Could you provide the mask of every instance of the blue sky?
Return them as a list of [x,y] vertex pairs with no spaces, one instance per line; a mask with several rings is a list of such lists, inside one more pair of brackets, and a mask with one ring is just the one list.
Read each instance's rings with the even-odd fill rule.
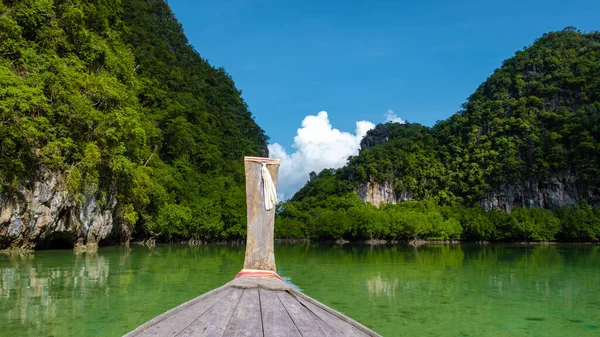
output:
[[332,127],[344,132],[354,132],[357,121],[384,122],[386,110],[392,110],[402,119],[430,126],[456,112],[467,98],[502,62],[546,32],[560,30],[571,25],[583,31],[600,30],[600,0],[490,1],[353,1],[210,0],[200,1],[168,0],[190,42],[198,52],[214,66],[222,66],[231,75],[257,121],[270,138],[270,143],[279,143],[290,152],[298,129],[305,117],[325,110]]

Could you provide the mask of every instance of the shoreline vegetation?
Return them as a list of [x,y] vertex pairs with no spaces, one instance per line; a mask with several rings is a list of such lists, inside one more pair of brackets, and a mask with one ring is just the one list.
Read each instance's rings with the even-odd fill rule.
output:
[[467,100],[460,111],[431,127],[413,123],[381,123],[363,137],[359,154],[348,158],[348,165],[338,169],[325,169],[317,174],[313,172],[309,181],[289,200],[279,205],[276,221],[276,237],[354,240],[453,241],[486,242],[598,242],[600,238],[600,112],[600,87],[596,77],[600,56],[600,32],[583,33],[570,26],[561,31],[545,34],[532,44],[505,61],[477,89]]
[[[387,240],[381,239],[355,240],[351,241],[342,239],[332,240],[320,240],[275,238],[275,244],[328,244],[341,246],[348,245],[387,246],[406,245],[418,248],[422,246],[433,245],[511,245],[534,246],[578,245],[600,245],[600,241],[576,242],[542,241],[474,241],[452,240]],[[245,246],[245,242],[238,240],[214,241],[214,242],[190,239],[186,241],[160,241],[158,242],[154,239],[149,239],[133,242],[132,245],[145,247],[149,249],[154,249],[157,244],[162,245],[187,246],[191,248],[206,245],[233,246]],[[131,245],[124,243],[111,243],[113,244],[84,246],[76,245],[72,248],[74,254],[96,254],[99,248],[124,246],[129,249]],[[14,247],[10,247],[5,249],[0,250],[0,254],[7,255],[27,255],[42,251],[57,250],[55,249],[37,249]]]
[[[457,205],[439,205],[433,200],[404,202],[396,204],[386,204],[376,207],[369,203],[365,203],[353,192],[341,197],[335,195],[320,199],[313,197],[300,201],[288,201],[277,204],[275,223],[275,241],[279,243],[306,243],[311,242],[343,244],[362,243],[372,245],[408,244],[416,247],[434,244],[488,244],[492,243],[513,244],[548,245],[568,243],[583,244],[600,244],[600,210],[582,201],[570,207],[565,206],[553,212],[542,208],[515,208],[509,213],[499,210],[487,211],[478,206],[468,207]],[[245,245],[245,236],[237,237],[217,237],[153,236],[139,237],[132,241],[107,241],[67,244],[60,248],[72,248],[76,254],[96,252],[99,246],[138,245],[152,248],[158,243],[167,243],[197,246],[208,244]],[[14,240],[12,245],[0,253],[25,253],[35,251],[35,245],[25,238]]]
[[[558,241],[516,242],[501,241],[493,242],[482,241],[478,242],[454,240],[439,241],[425,240],[415,240],[411,241],[401,240],[377,240],[355,241],[339,240],[333,241],[329,240],[289,239],[275,239],[275,244],[334,244],[339,246],[348,245],[360,245],[384,247],[389,247],[401,245],[407,245],[416,248],[424,246],[459,245],[510,245],[533,246],[552,246],[567,245],[571,246],[583,245],[587,246],[594,245],[600,245],[600,242],[556,242]],[[245,243],[238,241],[204,242],[199,244],[191,245],[185,241],[177,242],[161,242],[152,244],[148,244],[143,241],[135,242],[136,245],[145,247],[152,251],[158,245],[188,246],[191,248],[203,245],[236,246],[245,246]],[[0,251],[0,255],[31,255],[37,252],[55,250],[57,249],[42,249],[38,250],[34,249],[7,248]],[[110,247],[127,246],[124,244],[112,244],[103,246],[96,246],[92,248],[83,249],[73,248],[73,253],[77,255],[86,254],[97,254],[99,248]]]
[[[16,241],[20,235],[38,248],[61,248],[80,243],[88,249],[89,244],[135,240],[162,235],[163,240],[201,235],[215,239],[243,237],[245,228],[244,169],[240,159],[245,155],[267,155],[267,138],[225,68],[213,67],[190,45],[167,2],[135,0],[122,2],[76,0],[72,1],[0,2],[0,141],[2,152],[0,156],[0,248],[21,247]],[[105,221],[95,221],[98,215],[105,215]]]
[[[191,246],[212,242],[245,242],[246,226],[244,168],[240,159],[247,155],[268,156],[268,139],[225,69],[213,67],[190,45],[167,2],[135,0],[118,2],[72,0],[68,1],[0,2],[0,113],[3,117],[0,127],[0,248],[12,251],[71,248],[78,253],[94,252],[98,246],[136,244],[151,247],[160,242],[184,242]],[[468,98],[461,110],[430,128],[416,123],[380,123],[363,138],[359,155],[350,158],[346,168],[321,171],[288,201],[278,204],[274,235],[281,240],[384,243],[389,242],[599,242],[600,233],[600,199],[600,84],[599,80],[600,32],[584,33],[569,26],[562,31],[547,33],[506,61]],[[358,187],[375,183],[393,194],[392,201],[413,200],[376,207],[357,196]],[[518,207],[514,205],[541,206],[554,209]]]
[[487,211],[478,206],[470,207],[459,205],[440,205],[433,200],[421,201],[413,201],[383,205],[378,208],[369,203],[365,203],[355,194],[349,193],[343,196],[309,197],[299,201],[288,201],[278,206],[275,229],[275,234],[277,238],[300,239],[308,238],[317,240],[346,241],[366,241],[377,243],[382,240],[390,242],[413,242],[417,245],[421,242],[473,242],[478,243],[495,242],[526,243],[545,242],[587,242],[594,243],[600,241],[600,209],[593,208],[583,200],[571,207],[566,206],[554,211],[541,208],[526,208],[516,207],[509,213],[499,210]]

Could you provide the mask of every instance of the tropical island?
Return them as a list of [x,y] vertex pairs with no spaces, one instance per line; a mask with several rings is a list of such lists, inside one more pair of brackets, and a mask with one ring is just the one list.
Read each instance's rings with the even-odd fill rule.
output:
[[[247,223],[244,157],[269,157],[268,136],[256,120],[260,108],[237,88],[249,89],[240,76],[207,62],[208,47],[197,42],[195,50],[175,14],[165,0],[3,0],[0,9],[0,336],[121,336],[173,308],[205,294],[239,276],[258,272],[245,262]],[[434,124],[383,122],[369,131],[345,166],[311,172],[307,183],[288,200],[279,200],[275,208],[275,243],[265,252],[277,254],[276,273],[300,298],[311,297],[383,336],[525,336],[596,336],[600,328],[598,292],[600,260],[600,33],[560,25],[515,53],[511,50],[455,114]],[[307,28],[302,16],[318,3],[328,20],[356,18],[366,9],[363,3],[344,2],[345,17],[330,2],[301,2],[290,11],[286,2],[277,2],[276,10],[251,2],[259,10],[239,13],[255,22],[281,11],[300,22],[293,29]],[[246,311],[213,306],[206,321],[222,329],[232,328],[227,319],[265,312],[285,314],[283,293]],[[189,2],[205,10],[202,25],[210,15],[229,28],[245,1]],[[383,1],[361,28],[380,24],[382,13],[418,15],[424,7]],[[485,3],[453,5],[450,22],[474,13],[497,17],[497,8]],[[546,4],[539,20],[548,20],[554,14],[571,21],[561,4]],[[523,8],[502,2],[513,20],[520,16],[534,27],[535,19]],[[290,314],[289,319],[305,317],[311,328],[329,329],[313,316]],[[264,333],[274,320],[267,314],[251,326]],[[591,2],[572,6],[575,16],[599,7]],[[415,31],[438,20],[427,13],[419,16]],[[237,290],[229,303],[251,303]],[[225,44],[241,37],[230,35],[217,41]],[[279,24],[289,17],[284,15],[273,20]]]
[[[166,2],[135,0],[121,2],[67,1],[0,2],[0,249],[18,250],[64,248],[96,249],[98,245],[127,244],[132,240],[213,242],[243,240],[246,231],[243,156],[268,156],[266,134],[256,122],[230,76],[221,68],[214,68],[192,48]],[[362,140],[360,153],[343,168],[315,173],[307,184],[289,200],[277,205],[276,237],[288,239],[332,240],[477,241],[529,241],[596,242],[600,239],[600,32],[583,33],[569,26],[560,32],[549,32],[507,60],[467,99],[461,111],[429,128],[416,123],[379,125]]]
[[387,123],[370,130],[362,141],[360,154],[351,158],[344,168],[311,174],[311,179],[291,200],[280,205],[277,230],[280,237],[334,239],[435,240],[530,242],[534,241],[597,242],[600,238],[600,92],[600,32],[582,33],[570,26],[561,31],[548,33],[504,62],[464,103],[462,110],[430,127],[414,123]]

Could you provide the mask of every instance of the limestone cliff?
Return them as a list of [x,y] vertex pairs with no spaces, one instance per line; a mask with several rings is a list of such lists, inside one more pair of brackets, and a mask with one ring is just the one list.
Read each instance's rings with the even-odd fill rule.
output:
[[387,203],[395,203],[401,201],[407,201],[412,200],[412,193],[401,191],[397,193],[394,189],[392,182],[388,181],[381,183],[371,181],[371,182],[360,183],[355,190],[355,191],[361,198],[364,202],[368,202],[376,206]]
[[380,124],[368,131],[362,141],[359,154],[350,158],[340,177],[354,186],[361,184],[356,190],[363,200],[378,202],[388,200],[394,193],[398,199],[399,189],[369,186],[371,179],[379,182],[390,181],[387,185],[412,191],[416,200],[429,196],[445,200],[452,200],[464,206],[479,204],[486,209],[498,208],[509,211],[514,207],[542,207],[550,210],[584,201],[595,208],[600,205],[600,95],[600,83],[597,69],[589,66],[600,58],[600,32],[583,33],[569,26],[562,31],[546,33],[533,43],[502,63],[468,98],[458,111],[445,120],[440,120],[430,127],[414,123],[397,124],[393,123]]
[[116,194],[97,193],[85,195],[81,200],[75,200],[66,189],[64,175],[53,172],[43,172],[28,187],[21,185],[15,191],[4,190],[0,195],[0,249],[11,248],[15,249],[62,248],[85,245],[93,249],[101,241],[107,239],[128,240],[129,236],[128,230],[115,225],[115,210],[117,206]]
[[600,188],[578,179],[576,175],[568,173],[561,174],[555,174],[545,179],[531,179],[518,184],[504,185],[496,187],[493,191],[485,195],[480,204],[485,210],[500,209],[509,212],[515,207],[540,207],[554,210],[566,205],[570,206],[584,199],[593,206],[596,207],[600,206]]
[[[509,212],[515,207],[540,207],[554,210],[566,205],[570,206],[584,199],[594,207],[600,207],[600,188],[591,185],[569,173],[551,175],[546,179],[531,179],[518,184],[497,186],[492,192],[488,193],[481,199],[480,204],[485,210],[500,209]],[[386,203],[394,203],[411,200],[413,196],[410,191],[395,191],[392,181],[386,181],[382,183],[366,182],[359,183],[355,191],[364,202],[369,202],[376,206]]]

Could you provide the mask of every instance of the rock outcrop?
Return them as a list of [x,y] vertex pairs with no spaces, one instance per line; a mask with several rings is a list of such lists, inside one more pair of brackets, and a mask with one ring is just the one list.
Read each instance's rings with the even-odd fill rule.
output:
[[0,195],[0,249],[21,249],[77,247],[80,252],[84,248],[94,250],[100,241],[107,239],[128,240],[129,236],[127,227],[115,226],[115,212],[117,205],[116,193],[96,193],[85,195],[79,200],[75,200],[71,194],[66,189],[64,174],[52,172],[43,172],[29,187],[20,186],[14,191],[5,189]]
[[378,145],[385,144],[388,142],[392,134],[391,128],[390,128],[389,124],[378,124],[375,128],[368,131],[361,141],[360,146],[361,151],[365,149],[371,148]]
[[486,194],[480,203],[482,208],[486,210],[499,209],[509,212],[515,207],[540,207],[553,210],[557,209],[563,206],[570,206],[575,204],[584,199],[593,206],[596,207],[600,206],[600,188],[588,183],[582,181],[572,174],[566,173],[553,175],[545,179],[531,179],[519,184],[505,185],[499,186],[490,193]]
[[[574,174],[564,173],[553,175],[545,179],[531,179],[520,184],[506,185],[499,186],[484,196],[480,202],[481,207],[486,210],[499,209],[509,212],[515,207],[540,207],[555,210],[563,206],[571,206],[584,199],[593,207],[600,207],[600,188],[579,179]],[[395,190],[391,181],[386,181],[382,183],[370,182],[359,183],[355,191],[364,202],[369,202],[376,206],[387,203],[394,203],[412,200],[413,196],[411,192]]]
[[360,183],[357,187],[355,191],[361,198],[364,202],[368,202],[376,206],[387,203],[395,203],[401,201],[408,201],[412,200],[412,193],[408,192],[395,192],[392,181],[384,181],[383,183],[371,182]]

